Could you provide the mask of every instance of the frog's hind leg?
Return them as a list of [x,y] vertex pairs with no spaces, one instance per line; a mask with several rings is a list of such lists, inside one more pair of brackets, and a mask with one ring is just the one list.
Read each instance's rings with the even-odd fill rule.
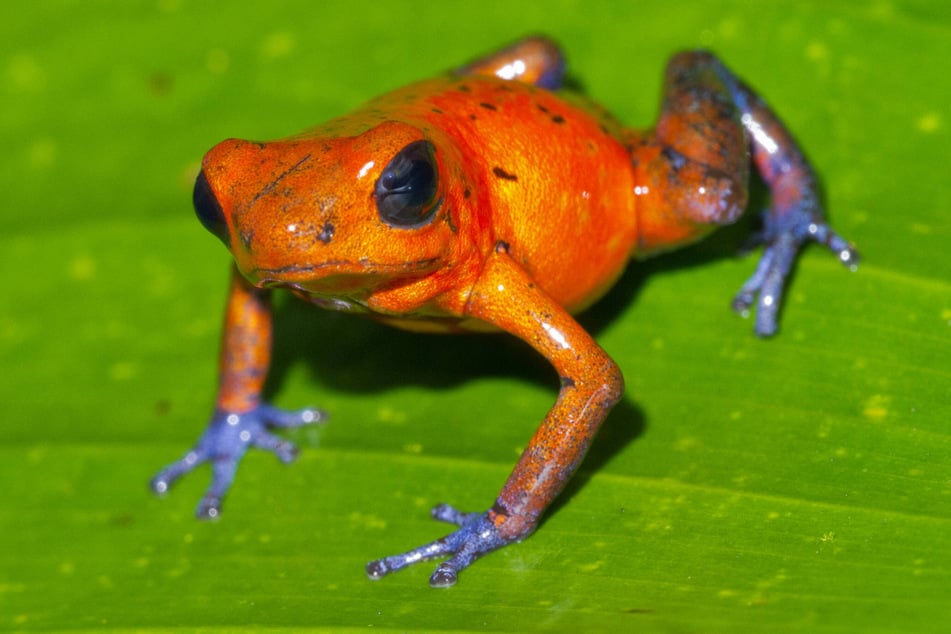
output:
[[667,66],[661,112],[653,135],[631,140],[638,199],[639,254],[646,255],[694,241],[706,235],[719,225],[732,223],[738,219],[746,207],[749,175],[748,142],[738,111],[710,56],[688,53],[675,56]]
[[764,212],[763,231],[755,239],[766,246],[757,270],[734,298],[733,307],[744,314],[755,302],[757,306],[755,332],[762,337],[774,334],[786,279],[803,244],[814,240],[829,247],[845,265],[854,266],[858,253],[827,225],[820,199],[816,177],[805,156],[776,114],[712,54],[702,50],[678,54],[668,64],[662,113],[652,140],[641,147],[638,155],[648,157],[645,164],[635,164],[640,186],[647,190],[661,212],[642,219],[643,248],[649,253],[651,246],[683,242],[701,237],[715,226],[734,222],[746,208],[749,170],[752,164],[771,191],[771,207]]
[[562,86],[565,70],[565,59],[562,51],[556,43],[543,36],[535,36],[520,40],[505,48],[470,63],[456,70],[455,74],[462,75],[493,76],[508,80],[518,81],[550,90],[557,90]]

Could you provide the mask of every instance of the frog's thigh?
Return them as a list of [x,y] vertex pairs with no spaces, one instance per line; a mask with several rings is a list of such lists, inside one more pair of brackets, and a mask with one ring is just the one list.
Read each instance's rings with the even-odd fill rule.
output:
[[554,91],[561,87],[565,70],[564,56],[559,46],[548,38],[537,36],[517,41],[511,45],[459,68],[455,72],[460,75],[494,76],[504,79],[518,81]]
[[662,110],[655,131],[658,152],[652,166],[656,182],[664,183],[669,205],[674,212],[698,224],[727,224],[735,221],[746,208],[750,164],[747,133],[739,118],[741,114],[729,89],[719,75],[720,63],[712,54],[704,52],[685,52],[672,57],[666,70]]

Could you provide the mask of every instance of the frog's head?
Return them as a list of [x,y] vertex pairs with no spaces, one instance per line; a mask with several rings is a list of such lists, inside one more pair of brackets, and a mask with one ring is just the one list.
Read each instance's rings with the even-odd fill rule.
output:
[[200,222],[229,247],[241,272],[257,286],[285,286],[320,297],[360,296],[381,287],[422,277],[442,267],[449,254],[454,229],[446,206],[447,184],[445,160],[419,128],[403,123],[387,121],[351,136],[339,135],[340,127],[328,127],[285,140],[265,144],[231,139],[218,144],[205,157],[194,190],[194,205]]

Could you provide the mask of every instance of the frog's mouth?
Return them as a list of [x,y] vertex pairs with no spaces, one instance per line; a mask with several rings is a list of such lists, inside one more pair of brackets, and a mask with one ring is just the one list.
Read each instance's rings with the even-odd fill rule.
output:
[[305,282],[292,281],[285,279],[262,278],[254,282],[257,287],[262,288],[287,290],[304,300],[325,309],[349,312],[371,312],[367,305],[368,299],[372,292],[373,286],[367,286],[368,279],[364,276],[343,274],[331,276]]
[[297,293],[302,299],[323,309],[327,310],[352,313],[372,313],[373,311],[366,305],[354,299],[328,298],[307,293]]
[[328,261],[313,265],[290,265],[285,267],[267,268],[255,268],[243,273],[247,279],[257,286],[263,288],[288,288],[299,293],[328,297],[338,297],[342,295],[363,295],[382,285],[420,277],[432,271],[438,263],[438,258],[427,258],[419,260],[399,263],[383,263],[366,260],[352,261]]

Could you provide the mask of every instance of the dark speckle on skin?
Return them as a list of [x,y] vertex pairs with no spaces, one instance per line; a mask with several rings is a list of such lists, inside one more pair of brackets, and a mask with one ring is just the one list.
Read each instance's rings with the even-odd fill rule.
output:
[[687,159],[682,154],[671,148],[666,147],[662,149],[662,153],[668,162],[675,171],[679,171],[687,162]]
[[494,111],[497,110],[496,106],[490,103],[484,102],[479,102],[481,103],[479,105],[483,108]]
[[467,93],[470,92],[470,87],[466,84],[461,84],[457,87],[459,91]]
[[509,173],[504,170],[500,167],[496,166],[497,167],[493,167],[493,174],[497,177],[505,180],[516,181],[518,180],[517,175]]
[[475,114],[470,114],[469,117],[469,119],[474,121],[478,119],[477,118]]
[[435,107],[431,109],[432,112],[436,114],[443,114],[443,111],[438,108],[435,108]]
[[327,244],[332,240],[334,234],[335,228],[333,224],[329,222],[326,222],[321,229],[320,233],[317,237],[322,243]]
[[544,105],[538,104],[537,105],[538,109],[542,112],[547,114],[550,111]]
[[243,246],[247,249],[250,250],[252,240],[253,240],[254,233],[253,228],[252,230],[240,231],[239,233],[239,237]]
[[471,194],[471,191],[467,188],[466,188],[463,193],[464,198],[466,199],[470,198]]
[[551,119],[555,124],[563,124],[565,121],[564,117],[560,115],[555,115],[551,117]]

